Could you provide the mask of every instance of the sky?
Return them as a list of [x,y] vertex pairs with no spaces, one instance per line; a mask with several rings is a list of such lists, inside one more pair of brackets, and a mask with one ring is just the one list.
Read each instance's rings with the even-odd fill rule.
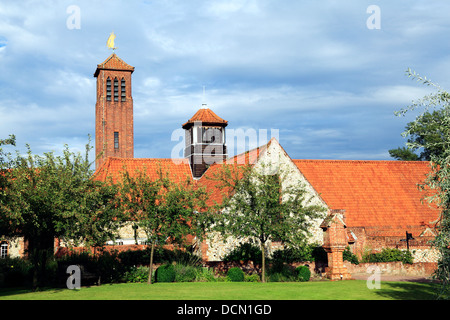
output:
[[[392,160],[387,150],[405,145],[406,140],[401,135],[407,123],[415,118],[414,112],[399,118],[394,113],[434,90],[406,77],[405,71],[409,68],[427,77],[445,89],[450,89],[448,73],[450,69],[450,2],[434,0],[406,1],[323,0],[319,1],[233,0],[201,0],[65,1],[0,1],[0,140],[14,133],[18,152],[24,152],[27,143],[36,155],[51,151],[59,154],[66,143],[72,151],[83,152],[90,134],[94,142],[96,89],[95,68],[113,52],[105,46],[110,33],[115,33],[116,54],[127,63],[135,67],[133,82],[135,158],[170,158],[179,141],[173,137],[204,103],[218,115],[229,122],[228,134],[240,129],[266,133],[259,134],[257,144],[269,139],[271,130],[292,159]],[[231,156],[237,150],[229,150]]]

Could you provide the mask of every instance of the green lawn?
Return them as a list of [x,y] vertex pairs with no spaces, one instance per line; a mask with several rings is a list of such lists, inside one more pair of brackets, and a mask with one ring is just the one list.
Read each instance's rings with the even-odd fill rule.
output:
[[299,282],[285,283],[281,282],[267,283],[198,282],[190,283],[158,283],[150,285],[144,284],[119,284],[85,287],[78,290],[60,289],[50,289],[33,293],[28,290],[20,289],[0,289],[0,300],[302,300],[426,300],[435,298],[434,293],[437,289],[436,284],[405,282],[381,282],[381,289],[367,289],[366,281],[358,280],[348,281],[315,281],[303,283]]

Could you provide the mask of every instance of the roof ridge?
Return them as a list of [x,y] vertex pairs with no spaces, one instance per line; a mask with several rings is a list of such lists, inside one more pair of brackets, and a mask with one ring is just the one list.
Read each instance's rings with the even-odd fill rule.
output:
[[298,162],[346,162],[359,163],[357,162],[364,163],[379,163],[400,164],[407,164],[416,163],[427,164],[430,162],[428,161],[409,161],[389,160],[354,160],[334,159],[292,159],[293,161]]
[[195,114],[186,122],[182,125],[183,128],[189,124],[195,123],[197,121],[205,123],[212,123],[223,124],[227,125],[228,121],[223,119],[219,116],[212,110],[209,108],[202,108],[198,110],[197,110]]
[[107,158],[112,160],[131,161],[142,161],[146,160],[165,161],[171,161],[178,160],[176,161],[183,160],[187,160],[185,161],[189,160],[185,158],[130,158],[112,157]]

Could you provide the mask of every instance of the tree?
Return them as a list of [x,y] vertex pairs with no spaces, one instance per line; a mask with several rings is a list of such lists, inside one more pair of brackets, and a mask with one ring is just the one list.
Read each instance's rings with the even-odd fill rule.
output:
[[62,156],[56,156],[52,153],[46,153],[42,156],[33,155],[28,145],[28,154],[24,157],[18,153],[11,161],[9,169],[6,173],[7,185],[3,190],[4,194],[4,200],[0,205],[0,232],[10,237],[23,236],[28,245],[26,252],[33,266],[33,290],[42,284],[45,277],[45,269],[47,261],[53,256],[54,242],[56,238],[72,240],[76,243],[99,244],[117,228],[119,223],[114,205],[114,199],[117,192],[113,186],[92,179],[92,173],[88,159],[88,153],[91,147],[87,144],[86,149],[86,155],[84,159],[80,153],[71,153],[66,145]]
[[419,161],[420,157],[415,153],[406,147],[400,147],[396,149],[391,149],[390,148],[389,153],[391,157],[397,160],[404,161]]
[[147,241],[151,243],[151,249],[149,265],[149,274],[148,283],[152,284],[153,260],[154,250],[156,245],[172,244],[183,245],[188,235],[194,235],[201,239],[204,232],[203,214],[205,210],[206,192],[201,188],[196,187],[188,177],[184,180],[177,181],[169,178],[169,174],[160,167],[157,171],[157,177],[153,177],[145,169],[141,171],[137,170],[132,174],[124,167],[119,185],[119,199],[120,207],[128,220],[134,222],[146,233]]
[[[427,192],[425,199],[439,210],[439,217],[436,223],[435,227],[437,231],[437,235],[432,243],[439,250],[440,256],[438,263],[438,267],[435,273],[436,278],[441,281],[441,288],[440,297],[444,297],[448,298],[450,279],[450,93],[442,89],[430,80],[408,69],[407,76],[425,85],[433,87],[436,91],[411,104],[411,105],[397,112],[397,116],[401,116],[411,111],[419,108],[423,108],[422,112],[403,134],[405,136],[409,135],[416,130],[421,128],[425,118],[430,124],[428,131],[424,131],[425,136],[433,136],[438,132],[440,137],[437,139],[427,139],[410,141],[408,146],[412,149],[417,149],[422,148],[430,150],[440,150],[440,152],[432,152],[430,155],[430,171],[425,181],[420,184],[421,189]],[[429,117],[429,109],[438,108],[439,117]]]
[[[442,110],[435,110],[432,112],[425,111],[415,122],[408,123],[404,131],[407,132],[409,148],[405,148],[405,147],[389,150],[390,156],[398,160],[411,161],[431,161],[431,155],[438,155],[443,153],[442,145],[439,142],[445,138],[438,123],[442,122],[444,115]],[[419,156],[414,152],[421,150]]]
[[305,244],[309,235],[314,220],[322,216],[324,208],[311,204],[306,191],[302,185],[288,183],[289,173],[288,169],[284,172],[280,169],[274,174],[268,166],[262,169],[251,165],[222,164],[222,169],[209,178],[218,182],[218,188],[224,192],[223,201],[216,207],[220,213],[216,215],[215,222],[211,230],[218,232],[226,238],[231,236],[241,240],[248,238],[259,240],[262,256],[262,282],[265,282],[265,259],[266,245],[269,240],[276,241],[281,241],[292,247],[299,247]]
[[[4,145],[11,145],[15,146],[15,136],[13,135],[9,135],[11,136],[7,139],[0,139],[0,206],[2,206],[5,202],[6,204],[6,197],[5,190],[7,187],[8,181],[9,183],[7,176],[8,165],[7,160],[9,154],[5,153],[2,148],[1,146]],[[0,225],[0,230],[1,232],[1,227]],[[0,236],[2,233],[0,232]]]
[[10,137],[6,139],[0,139],[0,169],[4,169],[2,168],[6,165],[6,161],[5,157],[8,155],[6,154],[4,154],[4,152],[1,147],[3,145],[10,145],[15,146],[15,137],[14,135],[10,135]]

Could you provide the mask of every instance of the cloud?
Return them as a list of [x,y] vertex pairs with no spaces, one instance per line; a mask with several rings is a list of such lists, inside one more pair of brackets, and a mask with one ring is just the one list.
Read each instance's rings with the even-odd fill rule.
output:
[[[117,55],[136,68],[133,77],[133,96],[135,111],[135,144],[137,157],[169,157],[172,149],[171,133],[194,114],[204,101],[202,90],[206,85],[206,103],[220,116],[229,121],[229,128],[279,129],[281,144],[293,158],[360,157],[387,158],[386,150],[403,143],[400,134],[409,118],[396,118],[392,113],[430,91],[406,79],[404,72],[409,66],[444,86],[450,85],[446,71],[450,64],[446,39],[450,24],[447,15],[450,5],[430,0],[426,4],[385,1],[376,2],[381,7],[382,30],[368,30],[366,25],[368,1],[301,1],[281,3],[273,0],[163,1],[78,1],[21,1],[1,2],[0,11],[0,138],[14,132],[18,135],[20,145],[31,143],[34,151],[40,152],[68,141],[81,149],[88,133],[93,134],[96,81],[93,76],[96,66],[110,54],[105,44],[110,31],[116,34]],[[66,8],[71,5],[79,5],[81,16],[81,29],[68,30]]]

